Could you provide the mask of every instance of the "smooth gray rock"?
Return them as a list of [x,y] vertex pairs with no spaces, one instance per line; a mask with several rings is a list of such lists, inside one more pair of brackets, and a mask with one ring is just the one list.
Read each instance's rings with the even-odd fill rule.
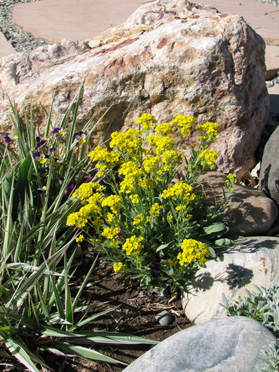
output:
[[259,323],[252,319],[243,317],[230,317],[232,318],[221,319],[195,326],[179,332],[163,341],[144,354],[129,366],[122,371],[125,372],[255,372],[265,364],[261,358],[265,358],[265,352],[268,348],[268,345],[276,340],[272,333]]
[[[229,231],[229,235],[240,235],[244,236],[265,235],[268,233],[275,221],[278,214],[278,208],[275,202],[265,195],[263,191],[237,184],[234,184],[234,192],[227,204],[227,207],[221,221],[228,222]],[[198,181],[201,185],[209,204],[211,200],[218,203],[223,199],[223,193],[226,176],[221,173],[213,171],[201,175],[198,179]]]
[[279,127],[277,127],[270,137],[268,141],[265,146],[262,161],[260,174],[259,183],[261,190],[262,190],[279,204],[279,159],[278,155],[279,135]]
[[255,286],[269,288],[274,285],[279,286],[279,238],[275,237],[252,237],[243,241],[228,249],[221,249],[216,251],[219,257],[215,260],[209,260],[206,264],[206,268],[200,268],[194,281],[189,293],[184,293],[182,301],[182,305],[186,316],[189,320],[197,324],[206,322],[214,318],[221,318],[226,316],[225,308],[221,305],[223,302],[222,295],[224,294],[230,302],[232,300],[237,300],[239,296],[246,297],[248,289],[251,293],[256,291]]

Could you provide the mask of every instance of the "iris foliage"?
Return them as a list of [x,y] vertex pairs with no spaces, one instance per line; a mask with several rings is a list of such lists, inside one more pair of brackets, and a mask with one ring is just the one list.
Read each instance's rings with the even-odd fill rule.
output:
[[82,87],[66,112],[59,126],[52,126],[51,110],[43,132],[39,133],[40,127],[33,122],[32,111],[29,118],[20,116],[15,105],[11,103],[12,113],[11,118],[13,123],[15,136],[1,132],[2,142],[1,147],[0,178],[0,341],[12,355],[30,371],[51,370],[43,360],[44,351],[66,356],[78,356],[96,360],[116,363],[117,361],[94,350],[94,343],[124,344],[153,343],[150,340],[111,332],[93,332],[91,323],[97,318],[111,311],[103,303],[85,304],[82,295],[85,287],[88,283],[95,284],[91,274],[97,262],[97,253],[84,279],[76,286],[73,281],[77,265],[75,257],[75,236],[74,228],[65,228],[67,216],[80,207],[80,201],[69,198],[73,190],[89,178],[90,160],[85,154],[87,139],[98,123],[93,125],[91,119],[82,130],[76,131],[78,110]]

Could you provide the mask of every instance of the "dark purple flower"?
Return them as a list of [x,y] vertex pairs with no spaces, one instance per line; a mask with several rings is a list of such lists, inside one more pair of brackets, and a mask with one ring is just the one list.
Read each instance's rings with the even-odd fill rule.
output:
[[82,131],[79,132],[74,134],[74,139],[75,139],[80,143],[85,143],[86,141],[86,134]]
[[71,191],[74,187],[76,185],[72,184],[68,186],[67,186],[65,190],[64,191],[64,195],[67,195],[69,191]]
[[57,127],[53,129],[52,133],[55,134],[63,134],[64,132],[64,130],[62,128],[58,127]]
[[2,138],[4,139],[5,143],[9,143],[14,139],[18,137],[14,137],[9,134],[3,133],[1,133]]
[[150,266],[151,271],[151,275],[154,277],[157,277],[159,275],[159,271],[161,266],[160,262],[154,262],[156,263],[152,263]]
[[58,153],[56,148],[53,148],[49,149],[49,151],[52,157],[56,159],[58,158]]
[[45,148],[48,142],[48,141],[45,137],[39,136],[36,137],[37,144],[36,148],[39,148],[43,146]]
[[46,191],[46,187],[44,186],[41,188],[37,188],[37,192],[41,194],[45,192]]
[[43,152],[35,152],[34,154],[33,152],[33,157],[42,164],[45,162],[46,162],[46,161],[48,157],[46,156],[45,155]]
[[122,234],[123,234],[124,230],[122,228],[119,233],[116,235],[118,235],[118,239],[120,239]]

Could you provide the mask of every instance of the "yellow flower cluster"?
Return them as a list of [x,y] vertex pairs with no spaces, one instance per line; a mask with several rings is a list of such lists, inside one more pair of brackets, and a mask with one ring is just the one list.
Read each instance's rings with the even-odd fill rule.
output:
[[172,124],[176,124],[179,127],[181,127],[181,134],[183,134],[185,136],[190,136],[191,134],[191,132],[190,127],[196,124],[196,119],[192,116],[182,115],[178,115],[172,120]]
[[207,245],[203,243],[193,239],[184,239],[181,245],[182,252],[181,252],[177,255],[177,259],[178,259],[181,266],[184,266],[185,264],[189,264],[193,262],[198,261],[205,263],[207,261],[207,257],[209,257],[209,249]]
[[160,155],[160,157],[165,165],[162,167],[163,171],[166,171],[172,168],[173,167],[175,167],[181,163],[181,153],[178,151],[172,150],[168,150],[164,152]]
[[110,195],[102,201],[102,207],[108,206],[111,209],[112,213],[116,214],[121,208],[121,204],[120,203],[122,202],[122,198],[120,196],[116,195]]
[[200,153],[198,157],[201,159],[201,165],[203,166],[207,166],[211,168],[211,169],[215,169],[216,167],[215,161],[218,157],[218,153],[216,151],[207,149]]
[[128,162],[122,164],[118,172],[120,174],[118,175],[123,175],[125,176],[124,180],[120,183],[120,193],[131,193],[135,190],[136,186],[136,181],[140,180],[139,179],[144,173],[142,169],[139,169],[136,163],[132,161],[128,161]]
[[156,126],[155,131],[156,132],[160,134],[164,134],[166,135],[170,134],[174,134],[174,131],[171,124],[166,122],[167,123],[163,123]]
[[151,173],[153,171],[158,171],[158,166],[161,160],[158,156],[148,155],[147,155],[144,160],[143,163],[143,167],[147,173]]
[[173,186],[168,189],[163,191],[161,195],[163,199],[171,198],[174,200],[178,198],[179,195],[184,201],[190,201],[195,199],[195,195],[193,192],[193,186],[189,185],[183,181],[176,182]]
[[142,124],[142,129],[145,131],[149,130],[153,128],[153,126],[157,121],[153,115],[145,113],[143,113],[136,121],[137,124]]
[[113,151],[108,151],[108,149],[97,146],[94,150],[90,152],[88,156],[94,161],[99,163],[96,163],[96,168],[98,168],[100,173],[99,174],[100,178],[104,174],[107,168],[107,167],[112,168],[119,160],[120,155],[117,152]]
[[81,200],[83,200],[89,197],[93,194],[93,190],[94,186],[92,182],[88,182],[90,183],[84,183],[80,185],[78,189],[75,190],[75,191],[72,195],[73,198],[78,198]]
[[150,135],[147,139],[150,145],[156,147],[155,153],[158,154],[160,154],[165,151],[173,148],[176,143],[174,139],[171,137],[166,136],[162,136],[158,134],[154,134],[156,135]]
[[131,238],[127,238],[124,244],[123,245],[123,250],[127,251],[126,252],[126,255],[129,256],[132,254],[134,254],[138,256],[141,252],[143,250],[144,246],[144,245],[140,243],[143,241],[143,237],[136,237],[134,234]]
[[161,205],[158,204],[160,203],[154,203],[151,208],[150,210],[150,214],[154,216],[158,216],[159,215],[161,210],[164,207]]
[[105,227],[101,235],[105,237],[106,239],[111,240],[110,246],[111,245],[117,245],[119,242],[119,234],[121,231],[121,229],[117,227],[107,227],[106,229]]
[[[196,130],[206,132],[207,135],[210,140],[211,141],[215,141],[217,134],[221,132],[221,128],[220,127],[217,123],[213,122],[207,122],[203,124],[196,127]],[[201,139],[207,139],[207,137],[201,136],[203,137],[198,137]]]
[[77,212],[72,213],[68,216],[66,224],[69,226],[74,225],[79,228],[83,227],[87,224],[88,220],[87,220],[90,214],[96,214],[101,213],[101,204],[104,198],[105,198],[104,194],[97,192],[85,199],[86,204]]
[[140,130],[136,130],[132,128],[131,128],[124,132],[125,133],[113,132],[111,135],[112,141],[111,139],[110,146],[111,148],[120,151],[120,153],[126,152],[133,158],[137,158],[138,151],[139,152],[142,148],[142,131]]
[[125,266],[122,262],[115,262],[113,265],[114,272],[119,272],[124,270]]

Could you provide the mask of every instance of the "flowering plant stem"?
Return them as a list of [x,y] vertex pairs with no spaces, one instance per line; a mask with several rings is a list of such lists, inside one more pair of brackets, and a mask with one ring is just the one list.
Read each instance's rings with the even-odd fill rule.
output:
[[[174,292],[178,287],[186,291],[200,265],[204,266],[210,255],[214,255],[215,240],[229,230],[224,224],[217,223],[216,219],[223,211],[230,192],[221,205],[216,205],[213,209],[205,206],[205,198],[196,180],[200,173],[215,168],[218,154],[209,147],[220,131],[220,127],[215,123],[209,122],[196,126],[195,130],[200,132],[199,143],[192,147],[192,154],[188,159],[184,156],[181,145],[185,137],[190,135],[196,123],[195,118],[179,114],[171,123],[156,124],[155,116],[144,114],[137,121],[141,129],[130,129],[123,133],[114,132],[111,136],[110,148],[96,147],[89,155],[98,170],[95,182],[84,183],[71,195],[82,203],[80,210],[68,216],[67,225],[73,225],[82,230],[95,249],[101,248],[104,258],[112,262],[115,271],[124,277],[140,278],[141,284],[151,289],[155,286],[168,287]],[[232,174],[228,179],[226,185],[230,191],[236,179]]]

